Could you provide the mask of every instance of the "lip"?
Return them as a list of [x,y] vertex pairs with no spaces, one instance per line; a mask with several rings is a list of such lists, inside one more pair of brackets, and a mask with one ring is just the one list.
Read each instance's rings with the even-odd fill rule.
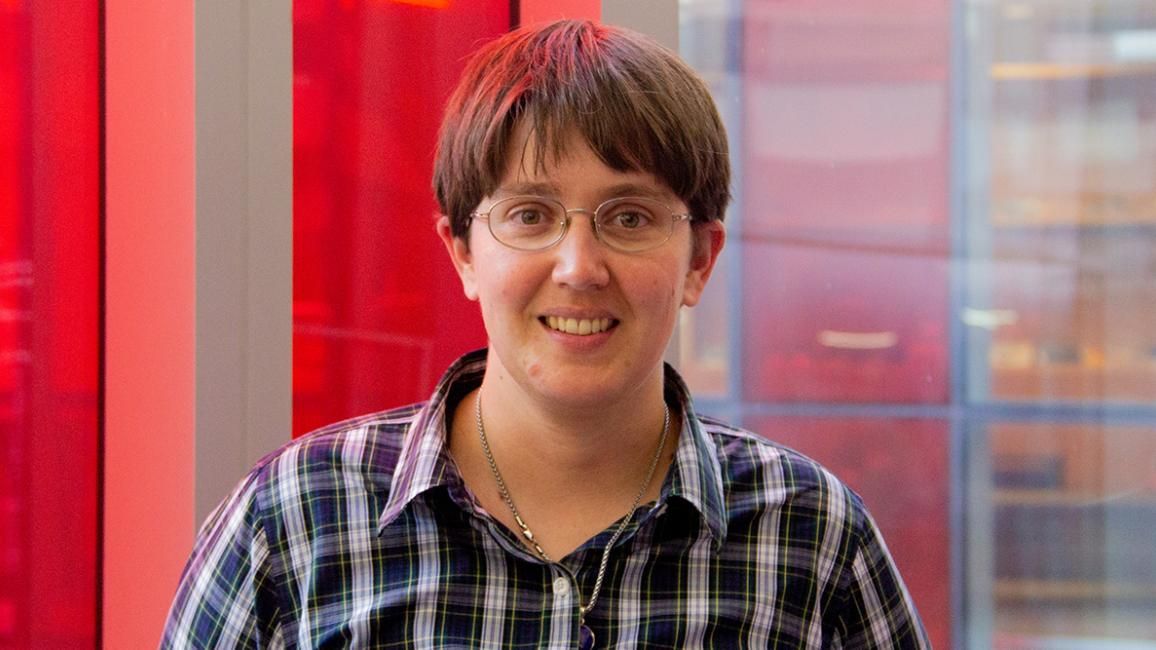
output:
[[565,316],[552,313],[538,317],[538,322],[552,334],[574,338],[600,338],[607,335],[617,327],[619,323],[618,319],[607,316],[570,315]]

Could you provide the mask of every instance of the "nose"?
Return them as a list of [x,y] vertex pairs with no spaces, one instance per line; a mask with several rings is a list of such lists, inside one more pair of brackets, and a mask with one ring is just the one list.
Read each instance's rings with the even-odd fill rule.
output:
[[609,280],[609,270],[606,265],[606,248],[598,239],[595,232],[592,213],[585,210],[570,210],[571,220],[568,231],[562,241],[553,248],[555,259],[553,274],[553,280],[560,285],[579,290],[597,289],[606,286]]

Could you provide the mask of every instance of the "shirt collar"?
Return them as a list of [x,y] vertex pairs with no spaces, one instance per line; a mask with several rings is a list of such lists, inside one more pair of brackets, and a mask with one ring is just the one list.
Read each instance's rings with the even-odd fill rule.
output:
[[[446,412],[449,405],[480,385],[485,369],[486,349],[467,353],[452,364],[440,380],[430,400],[418,413],[405,434],[393,475],[388,496],[379,519],[379,532],[396,518],[412,500],[435,487],[449,486],[460,481],[447,447]],[[673,465],[661,499],[676,497],[688,503],[698,511],[709,529],[716,549],[726,537],[726,518],[723,498],[722,473],[716,447],[704,430],[694,412],[689,390],[673,366],[665,365],[665,390],[668,401],[678,405],[683,413],[683,426]]]
[[683,412],[683,426],[668,484],[661,498],[678,497],[697,509],[711,533],[714,549],[718,551],[727,535],[727,518],[725,509],[722,470],[716,445],[704,429],[694,410],[689,390],[684,381],[674,368],[665,364],[665,389],[667,401],[679,404]]
[[447,406],[481,384],[485,368],[486,350],[480,349],[462,356],[449,367],[439,382],[430,400],[420,410],[404,435],[402,445],[393,474],[388,496],[379,519],[379,532],[396,518],[412,500],[435,487],[451,485],[451,481],[461,482],[449,453],[446,423]]

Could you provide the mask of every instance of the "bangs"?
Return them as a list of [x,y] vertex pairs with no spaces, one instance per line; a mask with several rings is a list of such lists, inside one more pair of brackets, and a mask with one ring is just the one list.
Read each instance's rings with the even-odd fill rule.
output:
[[511,160],[520,160],[524,170],[533,166],[537,172],[546,173],[548,167],[557,165],[570,154],[574,136],[580,138],[604,165],[618,172],[646,172],[664,180],[656,163],[658,146],[653,134],[639,129],[629,129],[619,120],[591,119],[590,115],[576,112],[536,111],[532,109],[523,114],[516,113],[507,129],[502,130],[505,135],[495,134],[500,139],[490,146],[491,155],[477,161],[483,168],[482,190],[487,196],[500,186]]

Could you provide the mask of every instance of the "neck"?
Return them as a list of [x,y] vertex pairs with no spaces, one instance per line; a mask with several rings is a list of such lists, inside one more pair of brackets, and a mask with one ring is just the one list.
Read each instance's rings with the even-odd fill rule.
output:
[[[466,482],[487,511],[521,537],[505,502],[499,495],[496,480],[483,451],[473,409],[480,398],[483,425],[491,451],[511,497],[522,516],[551,557],[558,559],[628,512],[633,498],[643,488],[642,504],[656,499],[671,462],[679,433],[679,413],[672,410],[669,431],[662,449],[658,447],[663,434],[664,406],[661,381],[644,396],[636,396],[631,409],[599,408],[536,408],[533,401],[515,399],[484,381],[482,387],[462,399],[453,416],[449,446]],[[658,459],[653,476],[644,489],[642,484],[656,455]]]
[[492,443],[503,448],[504,463],[530,464],[543,467],[555,483],[569,474],[579,483],[586,483],[602,473],[633,484],[642,478],[636,470],[640,464],[644,468],[653,455],[661,434],[664,416],[664,401],[660,370],[654,382],[633,394],[610,403],[568,405],[556,403],[544,404],[501,389],[514,382],[483,382],[480,392],[485,427]]

